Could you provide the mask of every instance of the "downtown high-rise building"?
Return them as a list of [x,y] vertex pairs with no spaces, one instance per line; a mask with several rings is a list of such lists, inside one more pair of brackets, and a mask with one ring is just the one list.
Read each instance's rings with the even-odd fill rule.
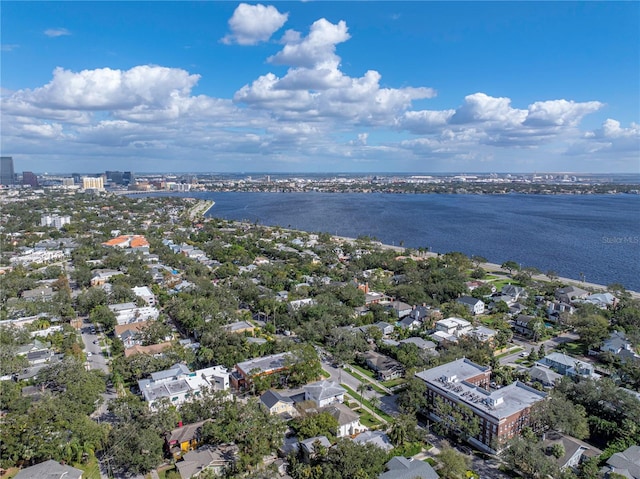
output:
[[13,159],[12,157],[6,157],[2,156],[4,157],[0,157],[0,184],[6,186],[13,186],[15,183],[15,177]]
[[39,186],[37,175],[32,172],[28,171],[23,171],[22,176],[22,184],[25,185],[29,185],[33,188],[35,188]]

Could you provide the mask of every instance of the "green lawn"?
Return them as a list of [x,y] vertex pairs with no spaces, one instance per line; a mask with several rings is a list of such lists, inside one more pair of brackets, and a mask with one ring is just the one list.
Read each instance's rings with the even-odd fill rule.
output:
[[345,384],[341,384],[342,387],[346,389],[349,394],[359,403],[362,399],[362,403],[372,410],[373,410],[381,417],[387,421],[392,421],[392,417],[377,408],[374,408],[367,399],[361,397],[361,395],[352,390],[350,387]]
[[361,424],[371,429],[376,428],[381,425],[381,422],[372,416],[369,412],[365,411],[359,411]]
[[496,356],[497,359],[517,353],[523,351],[523,348],[517,347],[518,348],[511,349],[507,351]]
[[368,369],[367,369],[355,364],[350,364],[350,366],[366,376],[372,379],[375,379],[375,373]]
[[88,479],[100,479],[100,472],[98,460],[95,456],[92,456],[87,463],[72,463],[71,465],[76,468],[84,471],[83,478]]
[[391,380],[382,382],[382,383],[385,387],[390,388],[398,385],[403,384],[406,382],[406,378],[398,378]]
[[587,349],[585,345],[580,343],[572,342],[567,342],[569,343],[564,343],[559,346],[558,349],[564,351],[570,355],[579,356],[583,356],[587,355]]

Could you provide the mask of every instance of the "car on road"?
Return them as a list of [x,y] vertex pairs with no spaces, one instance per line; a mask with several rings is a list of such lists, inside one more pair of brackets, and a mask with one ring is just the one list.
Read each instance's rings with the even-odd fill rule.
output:
[[93,341],[93,344],[98,344],[99,341],[97,339]]
[[93,356],[92,355],[92,353],[91,352],[87,352],[86,356],[89,357]]

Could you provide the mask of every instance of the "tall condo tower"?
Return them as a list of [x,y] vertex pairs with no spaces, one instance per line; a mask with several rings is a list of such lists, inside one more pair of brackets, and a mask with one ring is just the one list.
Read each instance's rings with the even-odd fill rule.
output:
[[11,186],[15,184],[15,178],[13,161],[13,157],[0,157],[0,184],[6,186]]

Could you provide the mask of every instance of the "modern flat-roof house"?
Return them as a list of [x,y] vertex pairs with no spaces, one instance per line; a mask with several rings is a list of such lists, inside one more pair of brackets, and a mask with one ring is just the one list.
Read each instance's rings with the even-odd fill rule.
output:
[[[492,453],[498,451],[503,442],[519,434],[522,428],[529,425],[529,415],[531,406],[546,397],[546,393],[538,391],[518,381],[493,392],[487,390],[490,379],[491,369],[474,363],[467,359],[461,359],[418,373],[415,376],[424,381],[427,387],[427,399],[432,405],[438,397],[454,406],[466,406],[480,422],[480,433],[469,441],[481,449]],[[432,418],[437,421],[438,417],[432,414]]]
[[465,335],[470,332],[472,328],[472,324],[468,321],[464,319],[455,317],[451,317],[444,319],[440,320],[435,323],[436,331],[444,332],[449,335],[453,335],[459,337]]
[[231,383],[234,388],[238,389],[248,387],[251,383],[251,378],[257,375],[269,375],[283,371],[288,368],[287,359],[291,357],[290,353],[285,352],[277,354],[251,359],[237,364],[231,376]]
[[183,364],[176,364],[170,369],[150,374],[151,378],[138,381],[138,385],[141,393],[151,409],[155,408],[153,404],[163,398],[168,398],[173,405],[179,405],[194,396],[199,396],[203,388],[210,388],[217,391],[229,389],[229,379],[230,373],[222,366],[210,367],[192,372]]

